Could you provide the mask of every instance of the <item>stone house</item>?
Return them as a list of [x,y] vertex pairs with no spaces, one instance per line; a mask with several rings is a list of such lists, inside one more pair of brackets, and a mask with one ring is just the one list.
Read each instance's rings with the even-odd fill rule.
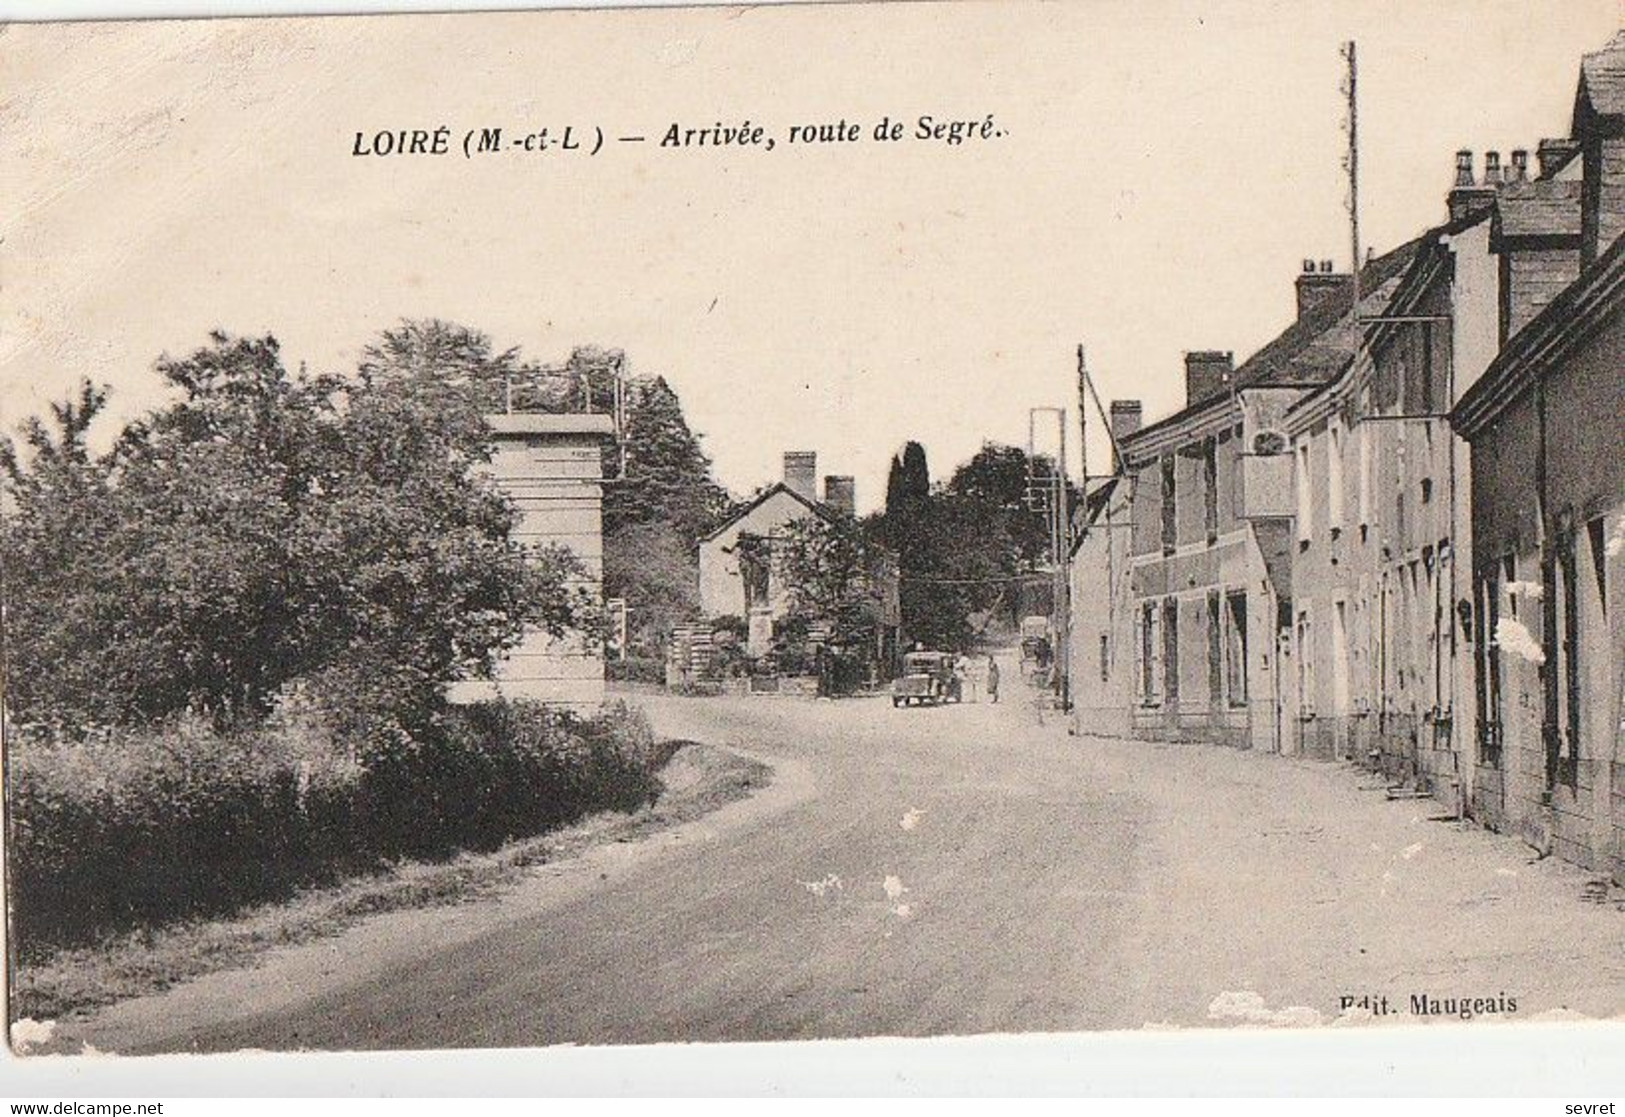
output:
[[[1284,746],[1277,626],[1291,599],[1291,464],[1280,422],[1287,407],[1340,372],[1355,352],[1351,276],[1334,274],[1329,264],[1311,264],[1296,281],[1297,317],[1286,330],[1237,368],[1229,352],[1195,351],[1185,355],[1186,407],[1155,424],[1140,427],[1138,405],[1118,400],[1111,411],[1123,490],[1104,503],[1099,541],[1080,547],[1073,585],[1074,668],[1071,683],[1078,732],[1116,723],[1128,678],[1127,724],[1132,734],[1151,738],[1207,741],[1275,750]],[[1375,309],[1415,250],[1408,245],[1367,265],[1362,279]],[[1112,631],[1101,631],[1104,614]]]
[[[1624,34],[1582,63],[1570,139],[1549,146],[1579,183],[1578,239],[1568,237],[1575,224],[1565,212],[1560,240],[1522,249],[1543,254],[1520,262],[1516,241],[1506,241],[1512,285],[1503,296],[1507,335],[1503,350],[1451,411],[1452,424],[1471,446],[1472,612],[1474,630],[1476,773],[1469,808],[1490,826],[1515,831],[1557,856],[1625,879],[1625,765],[1620,751],[1625,724],[1625,622],[1618,604],[1625,567],[1625,443],[1619,418],[1625,411],[1625,245],[1618,234],[1625,231],[1625,40]],[[1549,297],[1570,267],[1579,277]],[[1509,215],[1501,226],[1515,234],[1520,228]],[[1574,181],[1555,169],[1548,180]]]
[[[818,498],[816,452],[792,451],[785,452],[783,478],[760,492],[699,543],[699,594],[701,611],[706,618],[740,617],[747,623],[747,652],[754,657],[764,654],[773,646],[775,626],[789,614],[791,596],[771,557],[773,540],[789,525],[813,515],[833,524],[852,524],[855,519],[855,483],[851,476],[826,476],[823,499]],[[900,619],[900,582],[896,557],[883,552],[869,578],[878,617],[874,659],[882,668],[893,662],[898,650]]]
[[[1473,182],[1470,153],[1461,152],[1446,224],[1426,232],[1380,313],[1364,316],[1358,354],[1339,375],[1294,403],[1282,416],[1293,468],[1294,512],[1293,584],[1298,588],[1283,637],[1296,666],[1286,688],[1286,751],[1378,763],[1393,776],[1460,792],[1471,779],[1462,759],[1471,723],[1457,716],[1473,683],[1461,625],[1471,555],[1466,444],[1452,433],[1446,417],[1451,404],[1476,380],[1498,350],[1501,312],[1493,213],[1503,176],[1494,153],[1487,157],[1485,180]],[[1525,174],[1524,153],[1515,153],[1516,174]]]

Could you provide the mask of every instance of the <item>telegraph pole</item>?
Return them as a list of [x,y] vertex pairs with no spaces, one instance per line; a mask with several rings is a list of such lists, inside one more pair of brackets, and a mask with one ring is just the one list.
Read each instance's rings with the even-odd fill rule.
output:
[[[1029,471],[1029,497],[1047,511],[1052,563],[1052,596],[1051,627],[1054,640],[1053,663],[1056,674],[1055,692],[1062,709],[1069,708],[1070,628],[1069,580],[1070,572],[1071,522],[1067,484],[1066,430],[1068,421],[1066,408],[1032,407],[1029,411],[1028,467]],[[1048,477],[1037,476],[1037,424],[1039,414],[1054,415],[1058,428],[1057,457]]]
[[1348,67],[1344,85],[1347,98],[1347,117],[1345,126],[1348,138],[1348,147],[1344,162],[1348,175],[1348,209],[1350,221],[1351,249],[1351,269],[1353,280],[1353,312],[1356,318],[1356,329],[1364,336],[1358,324],[1361,290],[1361,249],[1359,225],[1359,203],[1357,65],[1356,43],[1352,39],[1343,44],[1342,53]]

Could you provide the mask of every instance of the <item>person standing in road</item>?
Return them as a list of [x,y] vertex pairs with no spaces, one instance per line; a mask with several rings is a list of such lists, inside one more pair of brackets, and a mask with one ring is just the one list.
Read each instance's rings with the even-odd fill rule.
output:
[[989,702],[993,704],[998,704],[1000,676],[999,668],[993,656],[989,654],[987,663],[986,682],[986,690]]

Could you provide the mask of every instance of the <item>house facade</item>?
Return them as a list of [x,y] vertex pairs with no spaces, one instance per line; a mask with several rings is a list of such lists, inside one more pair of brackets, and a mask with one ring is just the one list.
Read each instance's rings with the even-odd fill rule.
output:
[[1625,693],[1625,621],[1618,606],[1625,572],[1625,442],[1619,418],[1625,411],[1625,176],[1625,36],[1584,59],[1567,153],[1579,183],[1578,244],[1546,245],[1541,265],[1577,269],[1578,277],[1548,299],[1552,283],[1513,286],[1506,294],[1509,334],[1501,353],[1452,411],[1452,423],[1471,446],[1474,646],[1477,779],[1470,807],[1478,818],[1571,861],[1625,880]]
[[[1207,741],[1276,751],[1289,746],[1283,717],[1282,649],[1276,636],[1292,595],[1290,461],[1280,423],[1287,407],[1343,369],[1354,353],[1351,276],[1333,274],[1329,264],[1309,263],[1296,284],[1298,314],[1290,327],[1237,368],[1229,352],[1195,351],[1185,355],[1186,407],[1151,426],[1139,426],[1137,404],[1117,400],[1111,412],[1122,487],[1085,529],[1074,568],[1072,696],[1078,732],[1111,732],[1123,722],[1134,736]],[[1366,286],[1376,307],[1415,248],[1410,245],[1366,266]]]
[[[773,559],[773,542],[790,525],[813,516],[834,524],[852,524],[855,518],[855,483],[850,476],[826,476],[823,499],[818,498],[816,453],[811,451],[785,452],[783,479],[763,490],[699,543],[700,609],[706,618],[739,617],[747,623],[747,654],[757,658],[773,647],[776,626],[788,616],[792,606],[791,594]],[[881,554],[869,579],[877,617],[875,661],[884,666],[897,656],[901,613],[898,568],[894,555]]]
[[1494,829],[1520,833],[1538,847],[1625,881],[1625,619],[1618,607],[1625,560],[1625,193],[1625,34],[1583,60],[1570,134],[1501,159],[1459,151],[1446,222],[1362,271],[1357,319],[1344,292],[1330,321],[1314,296],[1348,281],[1311,264],[1300,278],[1300,320],[1232,374],[1209,353],[1187,359],[1187,407],[1149,428],[1111,418],[1120,452],[1113,496],[1088,510],[1074,578],[1074,682],[1079,730],[1219,741],[1368,764]]
[[1421,236],[1414,257],[1377,313],[1363,315],[1359,352],[1340,375],[1293,404],[1282,417],[1293,469],[1293,582],[1297,588],[1285,633],[1295,668],[1286,690],[1287,751],[1372,764],[1399,778],[1459,796],[1470,782],[1470,721],[1459,717],[1472,684],[1464,607],[1471,550],[1467,448],[1448,426],[1447,410],[1493,359],[1499,343],[1498,260],[1491,245],[1495,188],[1473,182],[1470,153],[1462,152],[1450,202],[1452,221]]

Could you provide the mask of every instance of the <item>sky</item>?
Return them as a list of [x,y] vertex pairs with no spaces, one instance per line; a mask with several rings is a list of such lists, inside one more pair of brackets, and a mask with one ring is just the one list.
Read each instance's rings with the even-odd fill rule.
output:
[[[1182,404],[1184,350],[1231,349],[1239,362],[1292,320],[1294,279],[1304,258],[1347,260],[1341,41],[1359,46],[1363,242],[1381,253],[1442,220],[1457,148],[1507,151],[1566,133],[1581,52],[1602,46],[1622,22],[1619,2],[1110,3],[1103,0],[347,17],[0,26],[0,425],[10,429],[86,376],[114,387],[109,427],[162,399],[154,360],[201,346],[211,328],[279,338],[290,365],[350,369],[366,341],[403,318],[437,316],[473,326],[543,362],[584,343],[624,348],[636,373],[664,375],[677,391],[724,484],[741,493],[778,478],[783,450],[817,450],[820,473],[855,474],[862,509],[882,501],[888,461],[906,439],[921,440],[939,480],[987,440],[1024,444],[1032,406],[1068,407],[1076,462],[1078,344],[1104,398],[1141,398],[1149,422]],[[444,125],[458,147],[468,128],[500,126],[509,138],[547,126],[649,136],[593,155],[513,152],[497,157],[355,157],[354,134]],[[958,144],[867,139],[882,116],[912,126],[920,115],[995,121],[1001,137]],[[779,137],[777,147],[661,148],[664,130],[751,121]],[[784,142],[790,126],[844,122],[862,126],[864,142],[808,146]],[[1092,470],[1107,467],[1097,424],[1087,432]]]

